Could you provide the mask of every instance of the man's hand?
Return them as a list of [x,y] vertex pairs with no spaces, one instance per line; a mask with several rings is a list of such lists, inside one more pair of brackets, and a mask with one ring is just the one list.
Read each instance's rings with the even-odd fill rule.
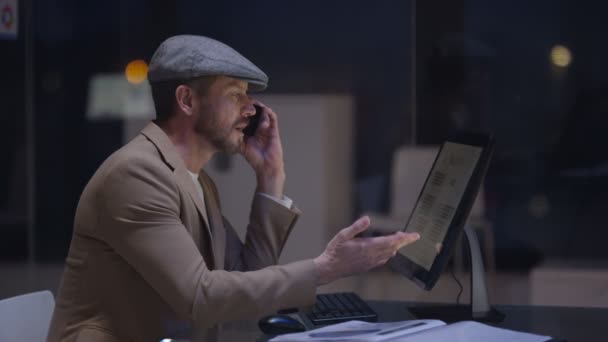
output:
[[398,232],[387,236],[363,238],[354,237],[368,228],[370,221],[368,217],[364,216],[356,221],[350,226],[341,230],[329,243],[323,253],[314,260],[318,270],[319,278],[319,286],[343,277],[366,271],[375,267],[385,264],[400,248],[421,238],[418,233],[412,233]]
[[278,122],[276,113],[259,101],[255,101],[255,104],[260,106],[263,110],[259,125],[254,136],[246,137],[244,142],[240,147],[240,152],[245,158],[255,171],[258,185],[256,191],[264,193],[282,199],[285,180],[285,176],[282,147],[279,134]]

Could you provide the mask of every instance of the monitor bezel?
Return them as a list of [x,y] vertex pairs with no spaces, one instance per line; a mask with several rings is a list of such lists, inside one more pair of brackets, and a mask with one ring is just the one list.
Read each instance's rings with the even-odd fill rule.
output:
[[[485,134],[466,132],[455,132],[442,144],[428,173],[423,186],[416,200],[416,206],[429,180],[438,158],[447,142],[469,145],[482,148],[482,151],[464,191],[443,241],[442,248],[428,271],[407,257],[399,253],[389,260],[388,264],[392,269],[408,278],[425,290],[431,290],[434,286],[445,268],[459,239],[474,203],[488,168],[494,147],[494,140],[492,136]],[[405,231],[412,218],[411,214],[402,230]]]

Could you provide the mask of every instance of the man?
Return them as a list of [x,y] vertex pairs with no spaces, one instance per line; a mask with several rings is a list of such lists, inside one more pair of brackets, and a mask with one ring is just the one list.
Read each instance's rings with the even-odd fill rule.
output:
[[[401,233],[379,238],[354,238],[370,224],[366,216],[338,233],[321,255],[314,259],[276,266],[282,248],[300,213],[283,194],[285,175],[277,115],[270,108],[248,96],[248,89],[263,90],[269,80],[261,70],[228,46],[208,38],[196,36],[175,36],[163,42],[152,57],[148,76],[153,90],[157,119],[144,128],[139,136],[109,157],[99,168],[84,190],[77,209],[73,236],[50,330],[48,341],[155,341],[179,333],[179,327],[191,326],[212,335],[217,323],[242,318],[255,318],[282,308],[309,305],[314,302],[316,287],[342,277],[367,270],[384,263],[401,247],[417,239],[418,235]],[[217,190],[213,182],[201,169],[218,151],[242,154],[255,171],[257,182],[245,243],[241,242],[228,222],[222,217]],[[263,108],[262,119],[254,136],[246,138],[242,132],[255,112],[254,103]]]

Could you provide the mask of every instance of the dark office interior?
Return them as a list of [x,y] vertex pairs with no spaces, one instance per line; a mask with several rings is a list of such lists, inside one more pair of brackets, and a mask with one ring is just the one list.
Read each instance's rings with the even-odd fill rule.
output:
[[[605,292],[608,231],[603,220],[608,206],[608,160],[605,149],[608,120],[608,68],[608,48],[603,42],[608,28],[605,18],[608,4],[602,2],[561,0],[523,1],[438,0],[422,1],[229,1],[122,1],[30,0],[20,2],[17,38],[0,39],[1,90],[0,143],[5,152],[0,155],[0,275],[5,264],[12,273],[22,265],[62,265],[69,247],[75,210],[82,190],[101,162],[124,143],[122,118],[90,119],[87,114],[91,78],[98,74],[121,73],[132,59],[148,61],[160,42],[173,34],[200,34],[223,41],[251,59],[270,76],[269,94],[345,95],[352,99],[352,190],[349,204],[351,220],[367,212],[390,216],[393,156],[400,147],[438,145],[455,129],[493,134],[497,144],[484,184],[484,218],[489,224],[492,243],[481,247],[494,256],[493,272],[525,278],[549,264],[568,275],[573,268],[587,270],[602,279]],[[539,303],[527,286],[517,285],[518,294],[494,297],[506,304]],[[583,300],[580,305],[608,306],[605,293]],[[53,272],[48,280],[23,285],[23,293],[57,281]],[[19,294],[19,284],[4,287],[1,297]],[[309,139],[321,139],[314,130]]]

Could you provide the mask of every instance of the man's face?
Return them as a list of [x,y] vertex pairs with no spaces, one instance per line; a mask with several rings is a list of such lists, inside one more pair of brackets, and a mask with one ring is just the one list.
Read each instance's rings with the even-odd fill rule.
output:
[[239,151],[239,147],[243,142],[244,135],[242,131],[247,125],[249,121],[249,117],[255,113],[252,100],[247,94],[248,82],[224,76],[221,76],[214,79],[204,95],[197,94],[197,104],[195,116],[195,130],[201,137],[218,151],[232,154]]

